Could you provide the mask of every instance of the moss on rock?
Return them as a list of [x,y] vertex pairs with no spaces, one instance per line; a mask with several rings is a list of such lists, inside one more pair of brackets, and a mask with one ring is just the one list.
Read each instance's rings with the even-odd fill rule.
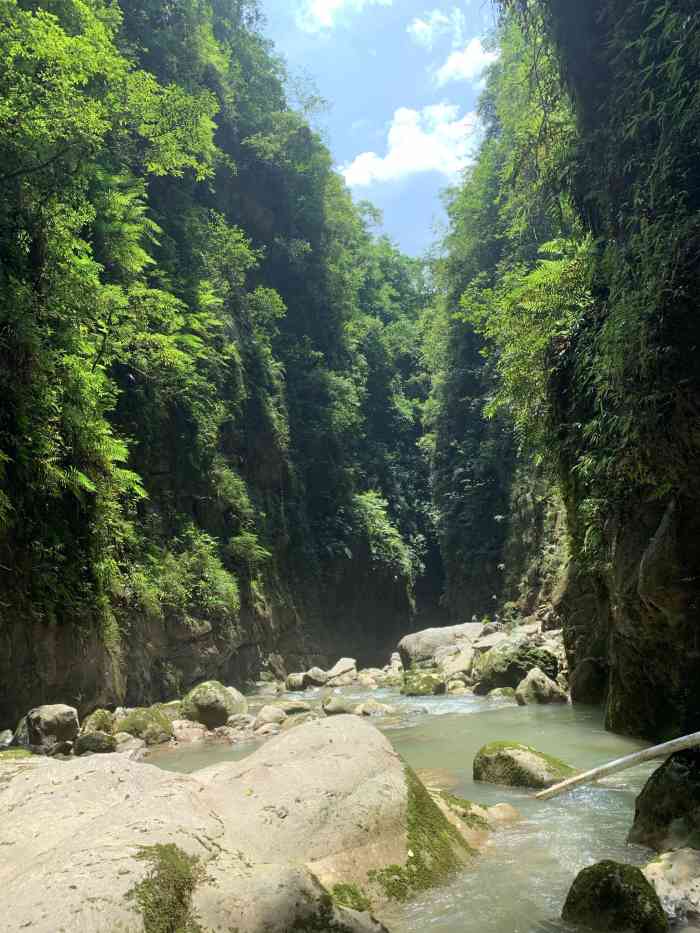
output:
[[389,899],[403,901],[414,893],[436,886],[449,880],[474,852],[457,828],[450,823],[412,769],[406,766],[407,798],[407,835],[408,857],[405,866],[393,865],[367,873],[369,881],[378,883]]
[[370,898],[355,884],[341,884],[334,885],[331,892],[334,902],[341,907],[346,907],[359,912],[367,912],[371,910],[372,906]]
[[184,697],[181,703],[180,714],[182,718],[201,723],[209,729],[213,729],[226,724],[230,716],[247,712],[247,702],[243,696],[233,688],[229,688],[217,681],[207,681],[196,686]]
[[478,830],[490,830],[490,825],[487,819],[475,810],[477,805],[471,801],[452,794],[448,792],[444,791],[439,794],[454,814],[467,826],[471,829]]
[[401,688],[401,693],[408,696],[427,696],[443,694],[446,692],[446,686],[443,678],[433,673],[417,670],[412,670],[404,673]]
[[86,734],[98,732],[112,734],[114,730],[114,714],[105,709],[97,709],[88,716],[83,722],[81,728],[81,733]]
[[530,746],[515,742],[492,742],[482,747],[475,757],[473,765],[473,780],[518,787],[545,788],[576,773],[575,769],[559,759],[541,752]]
[[198,922],[192,907],[192,900],[195,889],[204,877],[204,870],[196,856],[190,856],[174,844],[162,844],[141,848],[137,858],[151,863],[151,871],[141,882],[134,887],[128,896],[135,900],[142,915],[145,933],[206,933]]
[[130,711],[122,718],[118,719],[115,723],[115,731],[129,734],[135,737],[143,739],[147,745],[154,745],[166,743],[173,737],[173,730],[171,721],[158,706],[146,708],[137,708]]
[[5,761],[11,761],[19,759],[32,757],[32,752],[25,748],[11,748],[1,751],[0,752],[0,762]]
[[585,925],[594,930],[603,931],[633,931],[637,933],[668,933],[670,927],[657,894],[640,869],[633,866],[606,860],[581,871],[571,887],[563,909],[563,919],[567,922]]

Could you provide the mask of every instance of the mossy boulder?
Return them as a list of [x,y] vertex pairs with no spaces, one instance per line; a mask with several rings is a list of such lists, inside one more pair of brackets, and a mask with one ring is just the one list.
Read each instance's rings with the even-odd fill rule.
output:
[[532,669],[539,668],[549,678],[556,680],[559,670],[559,660],[554,651],[547,647],[534,644],[527,636],[520,635],[509,638],[498,644],[485,653],[477,656],[474,666],[473,677],[479,682],[474,691],[484,696],[496,687],[509,687],[516,688]]
[[144,740],[148,746],[163,744],[170,741],[173,737],[173,729],[171,721],[162,711],[159,706],[144,708],[137,708],[127,711],[124,716],[115,718],[114,731],[118,733],[127,733],[132,736]]
[[204,724],[210,730],[226,724],[230,716],[247,712],[247,700],[234,688],[225,686],[217,681],[207,681],[193,688],[182,700],[180,711],[180,717]]
[[115,719],[114,714],[104,709],[97,709],[83,720],[81,727],[81,734],[85,735],[97,732],[112,734],[114,730],[114,725]]
[[574,775],[576,770],[560,760],[521,743],[513,742],[493,742],[482,747],[475,757],[473,764],[473,780],[518,787],[536,788],[542,789]]
[[97,754],[114,753],[117,749],[117,742],[115,736],[111,733],[97,730],[80,734],[74,745],[74,753],[79,756],[86,753]]
[[630,931],[634,933],[668,933],[670,928],[657,893],[639,868],[612,861],[607,859],[581,871],[575,880],[567,896],[562,915],[566,923],[581,924],[595,931]]
[[634,821],[628,841],[662,851],[688,846],[700,849],[700,749],[690,749],[673,754],[650,776],[636,801]]
[[15,745],[27,747],[43,754],[54,754],[69,751],[79,731],[79,723],[76,709],[63,704],[50,704],[31,709],[18,726],[14,739]]
[[415,670],[410,670],[404,674],[401,689],[401,693],[407,696],[427,696],[444,694],[446,691],[446,685],[444,679],[436,674],[427,671]]
[[567,703],[568,697],[565,691],[539,668],[533,668],[520,683],[515,692],[515,699],[519,705]]

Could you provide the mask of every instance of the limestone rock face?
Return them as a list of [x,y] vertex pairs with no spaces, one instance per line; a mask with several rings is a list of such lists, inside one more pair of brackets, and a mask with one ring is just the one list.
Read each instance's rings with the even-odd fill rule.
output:
[[661,851],[687,846],[700,847],[700,749],[691,749],[673,754],[651,775],[636,801],[634,822],[629,835],[629,841]]
[[668,933],[670,927],[656,892],[639,868],[607,860],[582,870],[573,883],[566,900],[562,916],[565,921],[574,924],[585,924],[588,928],[598,931],[617,931],[628,930],[637,933]]
[[654,888],[660,900],[665,913],[673,923],[681,924],[686,922],[689,916],[696,917],[700,916],[700,850],[689,848],[683,848],[672,852],[665,853],[644,867],[643,874]]
[[574,775],[575,770],[560,760],[544,754],[529,746],[512,742],[494,742],[481,748],[473,762],[473,780],[519,787],[526,787],[542,789]]
[[465,623],[461,625],[439,628],[431,628],[404,636],[398,644],[398,650],[404,669],[408,670],[413,665],[432,661],[437,650],[444,647],[457,645],[461,647],[470,644],[478,638],[482,631],[483,627],[480,623]]
[[52,754],[65,748],[67,743],[72,743],[78,735],[79,729],[79,723],[76,708],[61,704],[39,706],[29,712],[24,721],[24,727],[19,730],[15,737],[15,743],[26,747],[30,747],[45,754]]
[[533,668],[519,684],[515,693],[515,697],[519,705],[561,703],[568,703],[567,693],[555,682],[548,677],[540,668]]
[[183,699],[181,709],[181,717],[190,720],[201,723],[210,729],[225,725],[229,717],[236,714],[247,712],[247,703],[243,695],[233,687],[226,687],[217,681],[207,681],[193,688]]

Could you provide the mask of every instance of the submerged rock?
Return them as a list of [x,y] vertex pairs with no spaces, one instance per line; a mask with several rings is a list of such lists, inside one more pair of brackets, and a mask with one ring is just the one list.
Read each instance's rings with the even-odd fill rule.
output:
[[538,751],[532,747],[514,742],[493,742],[482,747],[475,757],[473,764],[473,774],[474,780],[511,786],[543,789],[576,774],[575,769],[558,759]]
[[533,668],[519,684],[515,692],[516,701],[520,705],[560,703],[568,703],[568,697],[564,690],[555,682],[548,677],[540,668]]
[[655,889],[666,915],[672,922],[680,924],[686,922],[689,916],[700,917],[700,851],[690,848],[683,848],[672,852],[664,853],[644,867],[643,874]]
[[668,758],[650,777],[636,800],[634,821],[628,841],[661,851],[688,846],[700,849],[700,749],[695,748],[679,752]]
[[562,915],[566,922],[585,925],[595,931],[630,931],[634,933],[668,933],[670,927],[657,894],[638,867],[605,860],[581,871],[575,880],[567,896]]
[[210,681],[199,684],[195,687],[183,698],[181,708],[181,718],[203,723],[209,730],[226,724],[229,717],[235,714],[247,712],[247,702],[241,693],[232,687],[226,687],[218,681]]

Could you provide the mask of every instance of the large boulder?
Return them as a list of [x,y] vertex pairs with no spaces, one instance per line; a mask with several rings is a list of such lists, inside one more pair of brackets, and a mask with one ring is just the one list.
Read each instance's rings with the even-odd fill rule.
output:
[[157,706],[131,709],[115,714],[114,733],[126,733],[142,740],[149,746],[163,744],[169,742],[174,736],[172,723],[168,716]]
[[437,671],[446,683],[456,679],[461,680],[466,683],[471,681],[471,677],[475,654],[473,647],[468,642],[460,645],[451,645],[438,649],[434,657]]
[[538,668],[533,668],[517,687],[515,694],[516,701],[519,705],[564,703],[568,703],[568,697],[565,691],[554,681]]
[[474,676],[478,684],[474,691],[483,696],[496,687],[511,687],[516,688],[533,668],[540,668],[551,680],[556,680],[559,670],[559,659],[551,647],[536,645],[526,635],[514,635],[477,657],[474,669]]
[[114,729],[114,714],[107,710],[103,709],[97,709],[83,720],[81,727],[81,734],[87,734],[97,732],[101,732],[111,734]]
[[494,742],[480,748],[473,762],[473,780],[519,787],[543,789],[574,775],[576,770],[558,759],[545,754],[529,746],[514,742]]
[[305,689],[309,687],[320,687],[325,686],[329,678],[329,673],[318,667],[312,667],[302,675],[302,689]]
[[351,658],[341,658],[332,668],[327,671],[327,678],[325,682],[325,686],[332,687],[348,686],[354,683],[357,679],[358,674],[356,660]]
[[88,753],[93,754],[103,754],[116,752],[117,748],[117,741],[113,734],[97,730],[81,733],[77,738],[74,745],[74,754],[79,755]]
[[53,754],[71,749],[79,731],[79,723],[76,708],[61,704],[41,706],[31,710],[20,724],[15,734],[14,743],[44,754]]
[[657,894],[640,869],[633,866],[606,860],[582,870],[575,880],[567,896],[562,915],[565,922],[584,925],[591,930],[602,931],[629,931],[633,933],[668,933],[670,927]]
[[398,650],[404,669],[408,670],[413,666],[423,664],[427,662],[432,663],[437,650],[447,646],[454,646],[463,647],[470,644],[478,638],[483,628],[480,623],[466,623],[461,625],[427,629],[404,636],[398,644]]
[[700,849],[700,749],[691,749],[673,754],[650,776],[636,801],[634,822],[629,835],[629,841],[661,851],[688,846]]
[[257,730],[265,725],[273,724],[280,725],[286,720],[287,716],[286,712],[278,706],[272,705],[266,705],[260,709],[254,722],[253,728]]
[[201,723],[210,729],[225,725],[230,716],[247,712],[247,702],[241,693],[232,687],[226,687],[217,681],[207,681],[196,686],[183,698],[179,717]]
[[700,916],[700,850],[689,848],[683,848],[672,852],[664,853],[644,867],[643,874],[655,889],[667,917],[675,924],[684,924],[689,917],[696,918]]

